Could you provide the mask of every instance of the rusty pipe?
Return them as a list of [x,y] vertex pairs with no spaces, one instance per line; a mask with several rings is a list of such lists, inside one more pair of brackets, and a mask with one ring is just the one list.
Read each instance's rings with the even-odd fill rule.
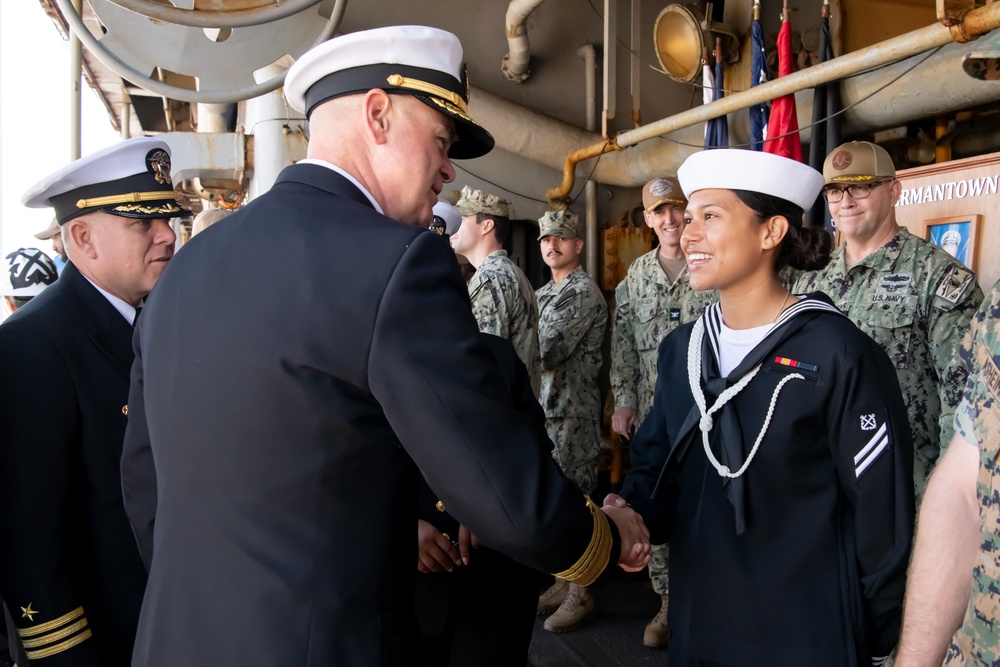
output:
[[573,189],[576,165],[581,161],[615,150],[621,150],[653,138],[768,101],[803,90],[842,79],[872,68],[889,64],[956,41],[956,33],[963,38],[974,38],[1000,27],[1000,1],[967,12],[960,23],[950,28],[938,23],[886,40],[866,49],[853,52],[721,99],[680,113],[636,129],[619,133],[607,141],[574,151],[567,156],[563,169],[563,182],[558,186],[547,191],[549,202],[557,202],[566,198]]

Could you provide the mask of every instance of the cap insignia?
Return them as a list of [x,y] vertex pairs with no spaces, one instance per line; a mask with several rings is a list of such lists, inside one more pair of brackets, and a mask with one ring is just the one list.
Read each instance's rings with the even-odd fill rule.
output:
[[656,197],[669,195],[673,189],[672,184],[667,179],[658,179],[651,185],[650,192]]
[[152,172],[157,183],[162,184],[172,185],[172,181],[170,176],[171,168],[170,156],[167,152],[161,149],[155,149],[146,156],[147,169]]
[[853,157],[850,151],[846,150],[840,150],[833,157],[831,164],[836,170],[843,170],[850,166],[853,160]]

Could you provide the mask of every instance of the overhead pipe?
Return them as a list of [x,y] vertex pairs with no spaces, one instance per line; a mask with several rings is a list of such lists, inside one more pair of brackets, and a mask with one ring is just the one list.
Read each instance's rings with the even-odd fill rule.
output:
[[[81,82],[82,78],[82,44],[77,30],[71,28],[69,32],[70,40],[70,111],[69,115],[70,145],[70,161],[76,160],[81,157],[82,98]],[[73,0],[75,8],[79,11],[82,6],[82,0]]]
[[[585,186],[585,268],[592,277],[597,281],[598,254],[597,223],[597,199],[596,184],[592,179],[588,179]],[[597,127],[596,111],[596,51],[593,44],[587,42],[579,48],[578,55],[585,61],[585,80],[586,130],[593,132]]]
[[506,32],[509,52],[502,58],[501,69],[507,79],[515,83],[523,83],[530,75],[530,62],[531,56],[526,23],[528,17],[546,0],[511,0],[506,13]]
[[214,10],[198,9],[185,9],[151,0],[108,0],[113,4],[148,18],[182,26],[212,29],[228,29],[261,25],[285,18],[306,10],[322,0],[287,0],[271,3],[263,3],[255,7],[223,8]]
[[691,109],[639,128],[621,133],[570,153],[563,164],[563,179],[561,185],[548,191],[548,199],[552,202],[564,200],[573,189],[576,166],[584,160],[619,151],[676,130],[688,128],[696,124],[809,88],[839,80],[869,69],[892,63],[956,41],[965,43],[1000,26],[1000,3],[993,3],[968,12],[960,22],[949,27],[939,24],[934,24],[879,43],[869,48],[853,52],[723,98],[717,101]]
[[[605,141],[599,133],[586,131],[575,125],[556,119],[520,105],[483,89],[473,88],[469,104],[470,114],[494,136],[497,147],[556,170],[562,170],[565,156],[578,147]],[[586,171],[577,163],[581,178],[586,178],[592,169],[592,179],[596,182],[614,186],[633,187],[650,179],[645,174],[674,174],[678,165],[696,149],[681,145],[687,143],[702,145],[704,140],[702,127],[690,127],[674,133],[670,137],[682,143],[666,141],[641,145],[632,150],[605,155],[596,166],[592,166]]]

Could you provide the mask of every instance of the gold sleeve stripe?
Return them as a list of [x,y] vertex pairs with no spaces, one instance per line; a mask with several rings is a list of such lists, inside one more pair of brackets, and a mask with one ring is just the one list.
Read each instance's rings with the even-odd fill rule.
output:
[[164,191],[140,192],[136,192],[119,195],[115,195],[86,199],[80,199],[75,203],[78,209],[124,203],[135,203],[151,201],[176,201],[176,196],[173,191],[163,190]]
[[54,631],[50,633],[34,639],[23,640],[22,644],[26,649],[31,648],[35,648],[63,639],[79,631],[88,625],[88,619],[85,617],[75,623],[62,629]]
[[84,632],[74,636],[60,643],[38,651],[24,651],[29,660],[37,660],[61,653],[91,638],[92,632],[88,627]]
[[84,611],[82,605],[68,613],[56,619],[34,626],[27,628],[18,628],[18,635],[23,638],[30,637],[47,632],[64,625],[84,615]]
[[609,526],[607,517],[591,499],[587,496],[586,503],[591,512],[594,525],[591,541],[581,558],[568,569],[553,575],[559,578],[572,582],[584,587],[591,585],[608,565],[613,540]]

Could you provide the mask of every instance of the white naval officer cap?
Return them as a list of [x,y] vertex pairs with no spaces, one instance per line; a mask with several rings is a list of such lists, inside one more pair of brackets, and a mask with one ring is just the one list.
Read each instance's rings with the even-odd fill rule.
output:
[[433,215],[442,219],[445,224],[445,233],[449,235],[455,234],[461,225],[462,220],[462,216],[453,205],[447,202],[439,202],[433,206]]
[[27,190],[22,197],[22,204],[27,207],[38,208],[52,207],[59,225],[85,214],[100,211],[123,217],[144,219],[167,218],[191,214],[180,206],[170,176],[170,148],[165,142],[152,138],[138,137],[121,142],[76,160],[43,179]]
[[764,152],[738,149],[711,149],[696,153],[687,158],[678,170],[678,178],[685,195],[689,198],[693,192],[704,189],[718,189],[741,190],[767,194],[790,202],[805,210],[812,207],[824,183],[822,174],[809,166],[792,159]]
[[460,40],[450,32],[426,26],[393,26],[351,33],[329,40],[309,50],[290,68],[285,81],[285,97],[292,108],[309,116],[314,108],[325,101],[346,95],[361,94],[373,89],[382,89],[389,93],[412,95],[434,109],[454,119],[459,140],[450,147],[449,156],[454,159],[476,158],[486,154],[494,147],[494,138],[468,115],[469,88]]

